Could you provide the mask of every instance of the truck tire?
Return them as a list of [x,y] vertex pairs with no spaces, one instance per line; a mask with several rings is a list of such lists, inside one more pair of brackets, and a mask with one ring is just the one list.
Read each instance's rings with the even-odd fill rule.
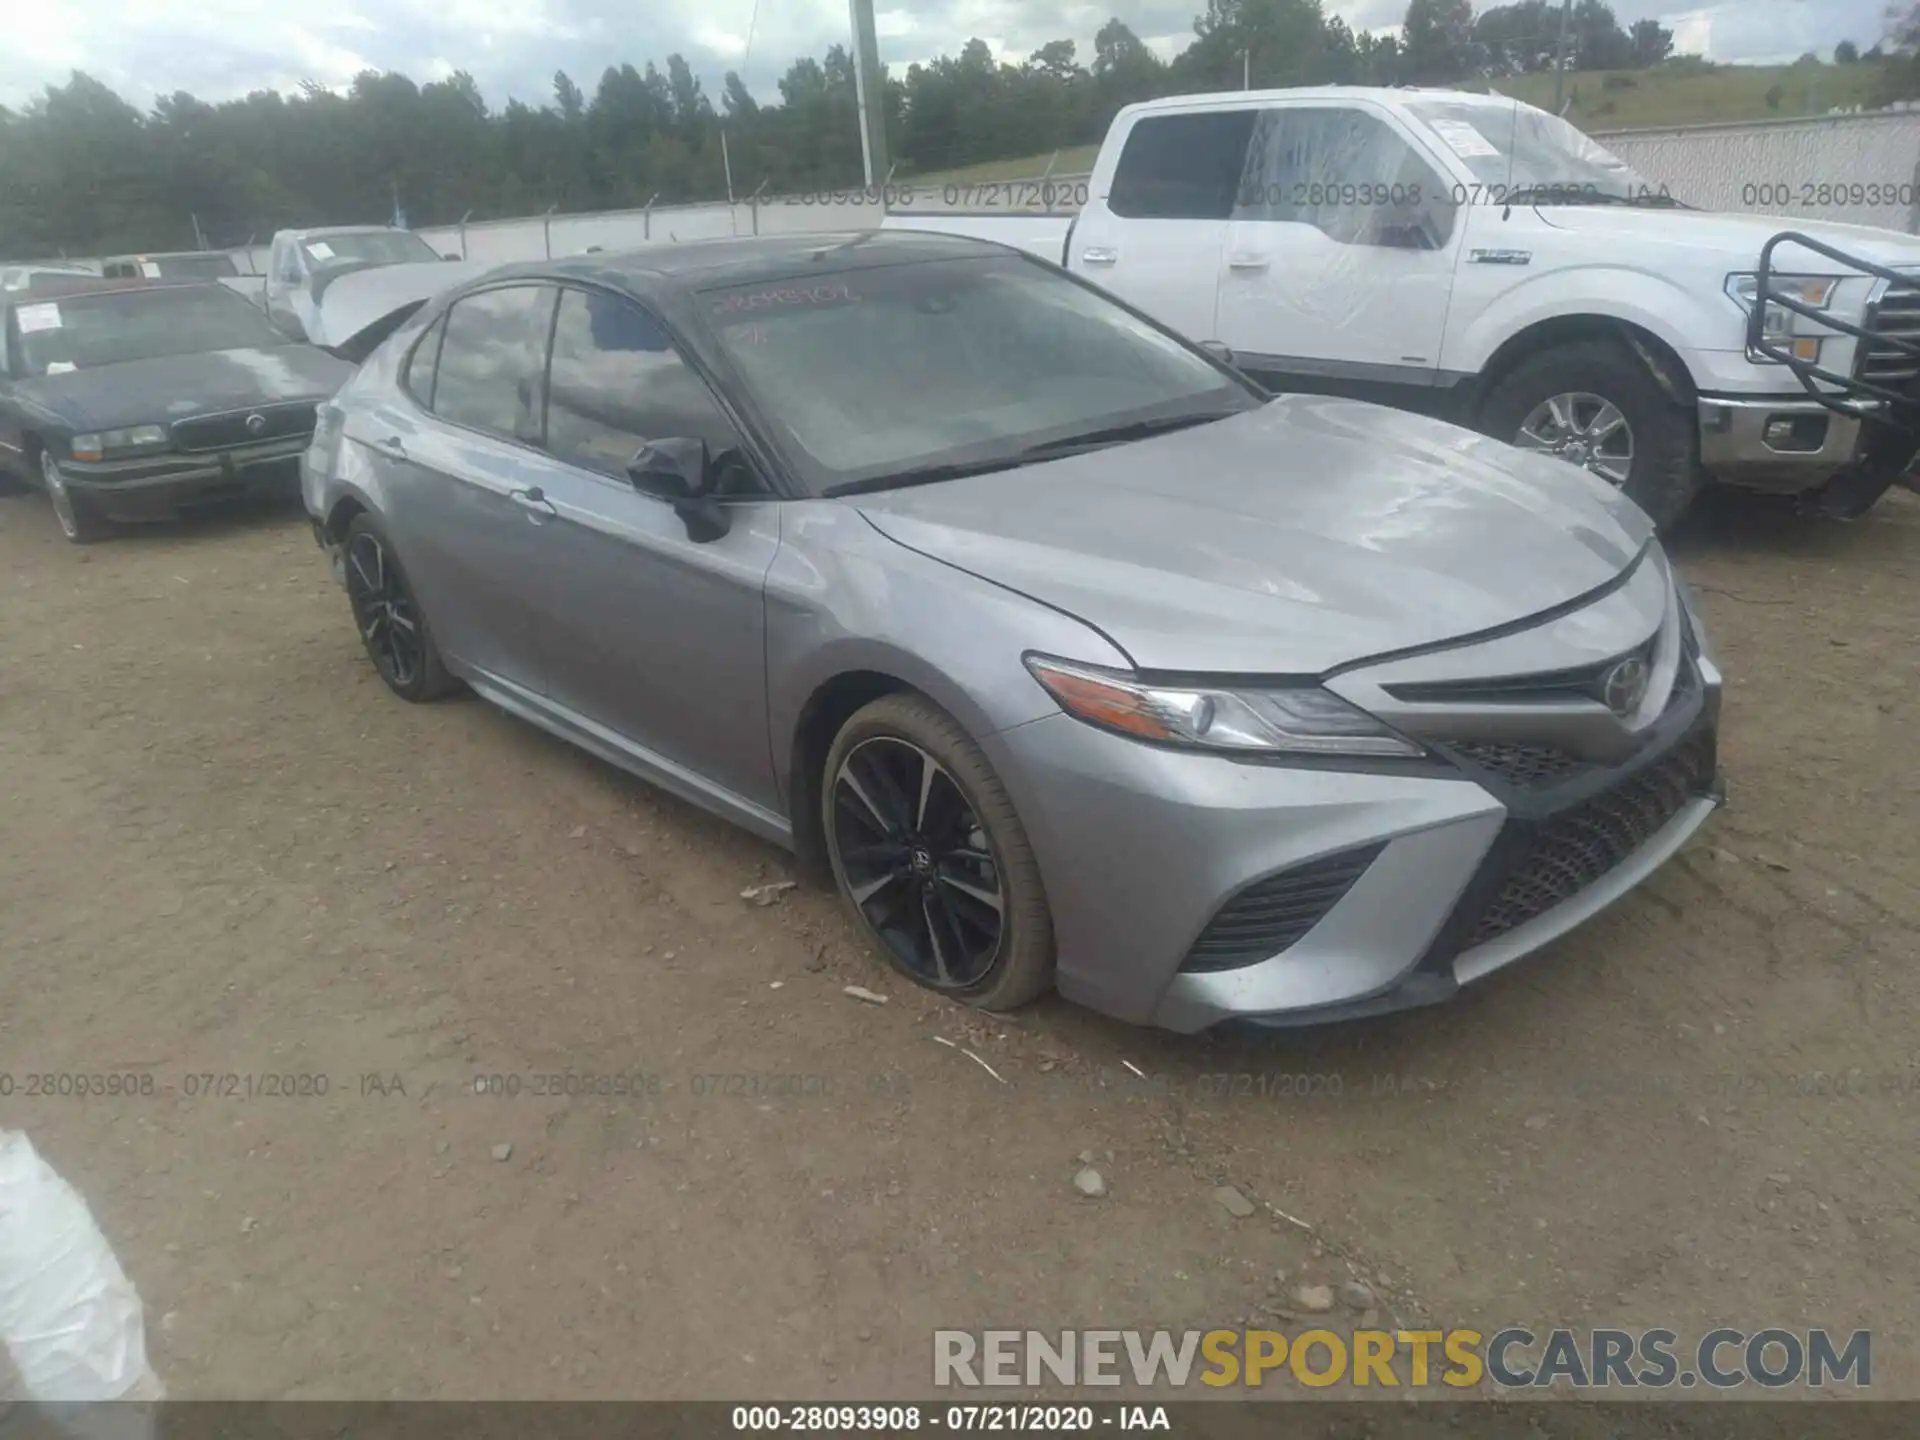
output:
[[1695,416],[1672,401],[1638,355],[1619,341],[1595,340],[1564,344],[1523,359],[1493,386],[1481,408],[1481,430],[1520,448],[1578,463],[1621,489],[1663,530],[1680,518],[1702,487]]

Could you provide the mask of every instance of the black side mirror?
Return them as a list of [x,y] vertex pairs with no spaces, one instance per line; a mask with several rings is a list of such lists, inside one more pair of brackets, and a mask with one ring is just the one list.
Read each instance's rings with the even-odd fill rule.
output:
[[445,261],[460,261],[463,257],[457,253],[451,252],[445,252],[441,258]]
[[714,498],[719,471],[713,464],[705,441],[696,437],[669,437],[644,443],[627,466],[627,476],[637,491],[668,501],[687,526],[690,537],[704,543],[726,534],[731,526],[725,509]]

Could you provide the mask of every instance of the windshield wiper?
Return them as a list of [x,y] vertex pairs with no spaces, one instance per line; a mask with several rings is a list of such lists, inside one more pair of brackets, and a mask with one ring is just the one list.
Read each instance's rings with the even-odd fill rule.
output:
[[1030,446],[1019,452],[1023,463],[1063,457],[1221,420],[1242,412],[1238,410],[1197,412],[1130,422]]
[[824,498],[889,490],[939,482],[987,473],[1014,469],[1031,462],[1018,454],[966,462],[950,462],[909,468],[863,479],[838,483],[827,487],[820,492]]
[[908,487],[1018,468],[1215,421],[1242,411],[1201,412],[1132,422],[1029,446],[1011,455],[968,461],[934,464],[832,485],[819,492],[826,498]]
[[1671,209],[1689,209],[1694,208],[1670,196],[1649,190],[1639,194],[1621,194],[1584,188],[1568,184],[1539,183],[1514,188],[1504,196],[1504,205],[1620,206]]

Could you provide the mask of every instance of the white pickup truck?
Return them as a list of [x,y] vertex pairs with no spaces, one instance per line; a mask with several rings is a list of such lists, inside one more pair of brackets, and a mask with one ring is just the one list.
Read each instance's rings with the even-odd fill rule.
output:
[[1802,497],[1826,514],[1859,515],[1910,469],[1920,438],[1920,240],[1888,230],[1808,223],[1783,236],[1779,220],[1691,209],[1563,120],[1504,97],[1437,90],[1331,87],[1173,97],[1121,109],[1102,146],[1077,217],[895,211],[886,226],[953,231],[1014,244],[1057,262],[1191,337],[1230,350],[1238,366],[1276,388],[1349,394],[1427,411],[1582,465],[1620,486],[1664,525],[1709,481]]

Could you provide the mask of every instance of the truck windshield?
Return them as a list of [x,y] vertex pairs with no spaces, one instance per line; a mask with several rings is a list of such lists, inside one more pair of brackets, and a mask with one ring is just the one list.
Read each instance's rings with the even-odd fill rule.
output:
[[1619,158],[1566,121],[1520,102],[1497,103],[1421,99],[1409,101],[1406,108],[1489,189],[1485,198],[1497,203],[1510,194],[1533,203],[1610,203],[1665,198],[1666,192],[1653,186]]
[[415,233],[400,230],[377,229],[315,236],[302,241],[301,247],[310,265],[315,269],[340,264],[394,264],[438,261],[441,257]]
[[43,302],[16,304],[12,311],[13,329],[24,375],[37,376],[157,357],[245,348],[282,346],[288,343],[257,308],[222,285],[138,288],[91,294],[67,295]]
[[232,258],[224,253],[203,253],[172,255],[157,257],[156,261],[161,277],[169,279],[214,279],[236,275],[240,273]]
[[1011,468],[1043,458],[1257,408],[1260,397],[1197,351],[1070,279],[1016,256],[896,264],[710,291],[702,295],[706,317],[797,471],[816,493],[885,488],[972,471]]

